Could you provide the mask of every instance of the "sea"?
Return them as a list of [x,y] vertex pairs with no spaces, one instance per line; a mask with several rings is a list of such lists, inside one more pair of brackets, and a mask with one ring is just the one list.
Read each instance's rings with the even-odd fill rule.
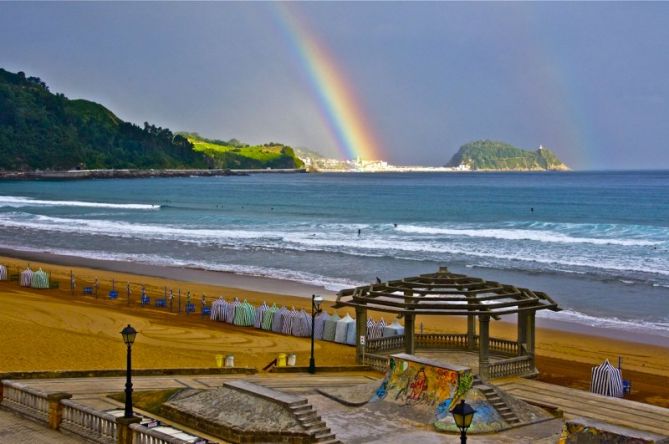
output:
[[440,265],[452,271],[547,292],[564,310],[538,314],[555,320],[618,330],[626,340],[645,333],[669,339],[669,171],[637,172],[469,173],[422,173],[260,174],[245,176],[63,181],[0,181],[0,247],[165,266],[187,267],[282,279],[317,285],[334,291],[371,282],[435,272]]

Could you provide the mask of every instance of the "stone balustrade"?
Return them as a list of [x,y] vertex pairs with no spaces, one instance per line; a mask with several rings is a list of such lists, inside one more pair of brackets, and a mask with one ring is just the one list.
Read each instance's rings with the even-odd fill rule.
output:
[[366,352],[374,353],[381,352],[390,352],[402,350],[404,347],[404,335],[397,336],[392,336],[374,339],[368,339],[365,349]]
[[490,337],[489,340],[489,347],[490,351],[495,352],[501,354],[512,356],[518,356],[520,353],[518,342],[497,338]]
[[430,349],[434,348],[441,349],[457,349],[466,350],[468,345],[467,342],[467,334],[416,334],[416,347],[422,349]]
[[488,374],[490,379],[499,378],[509,376],[518,376],[529,375],[535,372],[535,370],[532,357],[528,356],[519,356],[491,363],[488,368]]
[[116,418],[112,415],[103,412],[99,412],[77,403],[71,400],[64,400],[60,402],[63,406],[62,418],[60,428],[102,444],[115,444],[117,441],[117,429]]
[[364,364],[369,366],[375,370],[382,372],[386,372],[388,368],[389,362],[388,356],[384,355],[379,355],[366,353],[364,357]]
[[28,387],[23,384],[12,381],[1,381],[3,387],[1,392],[0,401],[3,406],[28,416],[39,421],[49,422],[49,401],[46,393]]
[[132,444],[186,444],[188,441],[173,437],[164,433],[151,429],[139,424],[131,424],[129,427],[132,433]]

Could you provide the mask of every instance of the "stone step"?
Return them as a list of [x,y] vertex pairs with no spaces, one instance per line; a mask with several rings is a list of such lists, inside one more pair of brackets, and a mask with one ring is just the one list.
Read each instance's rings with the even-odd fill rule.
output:
[[318,437],[315,438],[315,441],[319,443],[326,441],[333,440],[337,439],[336,438],[335,434],[330,433],[322,436]]

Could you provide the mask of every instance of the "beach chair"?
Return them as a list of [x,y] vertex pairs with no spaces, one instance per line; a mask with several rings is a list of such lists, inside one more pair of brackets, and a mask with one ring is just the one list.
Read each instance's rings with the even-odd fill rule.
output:
[[187,303],[185,308],[186,314],[194,313],[195,311],[195,304],[190,302]]
[[206,305],[202,305],[201,310],[201,315],[202,317],[211,315],[211,307],[207,307]]
[[118,291],[114,290],[110,290],[108,294],[109,299],[112,300],[116,300],[118,297]]
[[94,290],[93,287],[89,286],[83,288],[83,294],[86,295],[92,295]]
[[632,384],[630,380],[623,380],[623,393],[626,394],[630,394],[631,392]]
[[144,306],[145,305],[149,305],[150,303],[150,297],[145,294],[142,294],[140,301],[140,304]]
[[167,302],[166,298],[159,298],[155,300],[155,306],[159,308],[165,308],[167,304]]

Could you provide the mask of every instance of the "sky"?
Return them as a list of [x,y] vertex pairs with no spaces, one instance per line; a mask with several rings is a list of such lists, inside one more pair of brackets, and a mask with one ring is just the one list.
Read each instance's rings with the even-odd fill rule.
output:
[[[384,160],[401,165],[444,165],[462,144],[479,139],[501,140],[526,149],[547,146],[574,169],[669,169],[669,3],[510,3],[504,2],[484,3],[268,3],[1,3],[0,8],[0,67],[39,77],[55,92],[102,103],[123,119],[140,124],[146,121],[177,131],[193,131],[210,138],[236,138],[249,143],[279,142],[313,149],[331,157],[351,157],[352,153],[374,153]],[[343,88],[327,92],[327,81],[319,83],[317,64],[303,53],[309,46],[324,54],[320,73],[327,67]],[[353,126],[373,147],[355,146]]]

